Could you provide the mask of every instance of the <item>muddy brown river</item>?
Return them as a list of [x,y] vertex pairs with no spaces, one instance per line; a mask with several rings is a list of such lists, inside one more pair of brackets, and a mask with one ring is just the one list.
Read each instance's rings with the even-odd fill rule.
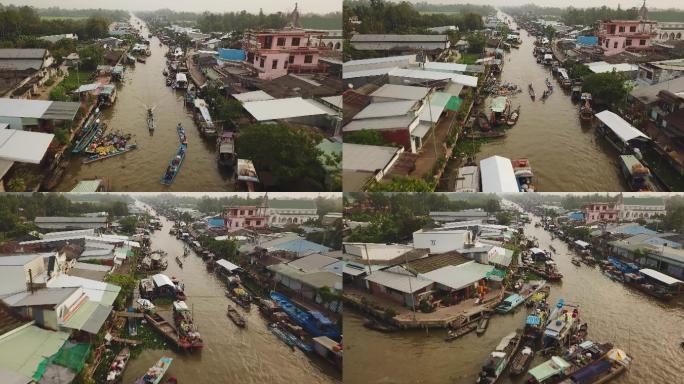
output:
[[249,384],[280,383],[284,384],[299,383],[326,384],[341,383],[340,374],[328,363],[314,356],[310,358],[298,350],[292,350],[268,330],[267,324],[256,308],[248,313],[238,308],[247,320],[247,328],[239,329],[225,314],[230,300],[224,296],[225,284],[217,279],[216,275],[207,271],[204,262],[193,252],[183,260],[183,269],[174,262],[175,255],[182,255],[184,243],[168,233],[172,226],[171,222],[162,217],[163,229],[154,232],[151,239],[152,249],[162,249],[168,252],[168,268],[164,273],[170,276],[177,276],[185,285],[185,291],[188,297],[187,304],[194,310],[194,318],[204,341],[203,351],[196,353],[182,353],[171,350],[146,350],[128,364],[123,376],[123,383],[131,383],[141,376],[163,356],[169,356],[174,359],[165,377],[176,377],[180,383],[206,384],[223,383],[242,383]]
[[[579,106],[571,101],[569,91],[564,91],[553,77],[550,67],[537,64],[535,58],[532,54],[535,38],[521,29],[522,45],[517,49],[513,49],[505,54],[501,81],[516,84],[524,91],[511,97],[512,108],[522,107],[517,125],[508,130],[505,138],[492,141],[483,145],[477,156],[477,161],[495,155],[500,155],[511,159],[528,158],[533,169],[535,177],[534,183],[539,191],[622,191],[626,189],[618,163],[618,154],[606,141],[595,134],[593,127],[581,124],[578,114]],[[545,78],[550,79],[554,87],[554,92],[545,102],[541,102],[541,95],[545,87]],[[537,95],[537,101],[532,101],[526,87],[532,83]]]
[[[166,86],[162,72],[165,67],[167,46],[160,47],[158,37],[152,37],[150,46],[151,56],[147,58],[146,63],[138,63],[134,66],[126,66],[123,82],[117,86],[118,97],[114,105],[103,111],[103,120],[108,126],[107,131],[131,133],[139,148],[122,155],[85,165],[81,163],[83,157],[77,156],[72,159],[63,179],[57,189],[61,191],[70,191],[79,180],[91,178],[103,178],[111,191],[226,191],[235,190],[234,182],[230,174],[219,169],[216,162],[215,139],[202,137],[192,119],[191,111],[184,106],[184,91],[175,91]],[[179,146],[176,127],[179,122],[185,127],[188,138],[188,151],[180,172],[171,186],[162,185],[159,180]],[[146,106],[155,106],[154,112],[157,124],[154,134],[150,136],[146,121]],[[147,37],[148,31],[143,23],[143,36]],[[138,19],[133,18],[135,26]]]
[[[534,228],[534,222],[525,227],[526,236],[538,238],[540,247],[546,249],[552,244],[557,251],[553,256],[564,276],[562,283],[551,285],[550,303],[556,303],[559,298],[580,305],[582,318],[589,323],[589,340],[601,342],[611,342],[634,358],[630,371],[614,380],[615,384],[681,383],[684,363],[684,351],[679,345],[684,335],[684,297],[681,295],[671,303],[665,304],[605,277],[598,267],[591,268],[583,264],[579,268],[570,263],[572,253],[561,240],[552,240],[549,233],[540,228]],[[353,384],[368,383],[431,383],[448,384],[474,383],[483,362],[504,336],[524,325],[525,310],[513,314],[493,316],[486,334],[481,336],[471,333],[451,343],[444,342],[445,330],[415,331],[385,334],[363,328],[363,318],[350,311],[345,312],[344,332],[345,336],[345,383]],[[524,376],[514,381],[506,378],[499,383],[523,384]],[[537,357],[531,366],[539,365],[545,359]]]

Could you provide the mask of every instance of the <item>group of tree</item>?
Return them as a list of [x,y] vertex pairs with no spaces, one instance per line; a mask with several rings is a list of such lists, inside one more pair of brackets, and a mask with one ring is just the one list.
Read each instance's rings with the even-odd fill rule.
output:
[[603,73],[594,73],[584,76],[581,91],[591,93],[594,101],[598,105],[603,105],[613,109],[619,108],[623,106],[627,103],[627,98],[632,89],[628,82],[626,76],[619,72],[614,71]]
[[233,241],[229,240],[216,240],[212,237],[204,235],[201,235],[198,240],[202,246],[215,255],[219,258],[229,260],[233,262],[237,262],[238,248],[237,244]]
[[32,223],[33,219],[38,216],[77,216],[91,212],[106,212],[112,217],[124,216],[128,214],[128,207],[125,201],[110,200],[101,202],[75,202],[60,194],[48,193],[35,193],[29,195],[7,194],[1,194],[0,199],[0,232],[2,238],[11,238],[23,235],[35,229]]
[[343,227],[342,220],[340,219],[334,222],[331,226],[326,227],[321,231],[314,231],[310,232],[305,235],[306,240],[319,244],[326,246],[334,250],[338,250],[342,248],[342,237]]
[[499,197],[493,194],[473,193],[465,193],[454,195],[439,193],[401,193],[391,194],[377,193],[351,192],[344,195],[344,202],[345,206],[350,207],[358,204],[369,207],[372,212],[376,212],[383,213],[401,211],[407,211],[414,215],[419,216],[427,215],[433,211],[460,211],[468,209],[482,209],[489,213],[493,213],[501,210]]
[[[197,27],[203,32],[229,32],[234,31],[239,32],[251,29],[255,30],[272,28],[277,29],[285,27],[289,22],[289,15],[285,12],[278,12],[266,14],[261,10],[257,15],[246,11],[219,13],[206,12],[199,14],[188,15],[187,12],[177,12],[165,10],[164,12],[143,13],[139,15],[147,19],[153,20],[159,25],[191,20],[193,25]],[[312,29],[342,29],[341,12],[332,12],[325,14],[304,13],[300,15],[300,22],[303,28]]]
[[[27,6],[4,6],[0,4],[0,42],[3,47],[35,48],[48,48],[48,42],[41,43],[36,37],[48,35],[75,33],[80,40],[89,40],[107,36],[109,24],[117,19],[109,12],[98,13],[94,11],[87,16],[72,18],[65,17],[49,18],[40,15],[35,8]],[[41,46],[31,46],[44,44]]]
[[237,156],[242,159],[251,159],[261,174],[271,174],[273,188],[291,191],[322,191],[327,190],[326,176],[327,172],[319,159],[323,152],[316,147],[323,137],[308,130],[279,123],[275,124],[256,124],[242,128],[240,134],[236,140]]
[[[397,3],[381,0],[344,1],[342,18],[345,24],[345,33],[352,31],[369,34],[373,33],[394,34],[426,33],[426,28],[444,26],[457,26],[460,31],[468,31],[480,29],[484,26],[480,12],[488,11],[488,6],[473,6],[458,8],[453,12],[446,12],[422,13],[410,2],[404,1]],[[352,18],[357,19],[358,23],[351,23]]]
[[569,7],[563,11],[562,20],[566,25],[593,25],[600,20],[636,20],[638,17],[638,9],[635,7],[623,10],[618,3],[618,7],[614,9],[606,6],[587,8],[579,8]]

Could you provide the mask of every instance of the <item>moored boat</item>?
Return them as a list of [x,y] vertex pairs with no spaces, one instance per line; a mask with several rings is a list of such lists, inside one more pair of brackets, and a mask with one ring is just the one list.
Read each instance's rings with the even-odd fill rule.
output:
[[525,346],[516,353],[511,362],[511,365],[509,370],[511,375],[515,376],[520,375],[526,371],[528,367],[531,363],[534,357],[534,352],[531,347]]
[[477,117],[477,119],[478,125],[481,131],[489,131],[491,128],[491,124],[490,126],[489,120],[484,112],[480,112]]
[[520,335],[516,332],[512,332],[512,333],[504,337],[494,350],[489,356],[482,368],[475,383],[482,384],[492,384],[496,383],[505,371],[512,357],[516,352],[520,344]]
[[227,131],[221,134],[217,139],[217,150],[218,162],[219,166],[231,169],[235,167],[237,161],[237,157],[235,151],[235,133]]
[[130,350],[126,347],[119,352],[110,366],[110,370],[106,377],[106,384],[113,384],[119,382],[124,371],[130,358]]
[[161,178],[161,184],[168,185],[172,184],[180,170],[183,163],[186,152],[187,144],[181,144],[175,155],[173,159],[169,161],[169,165],[166,170],[164,174]]
[[583,93],[581,99],[582,104],[580,108],[579,114],[581,121],[591,121],[593,118],[593,109],[591,105],[591,94],[587,93]]
[[477,335],[481,335],[484,334],[487,329],[489,324],[489,320],[491,316],[491,312],[487,311],[483,312],[479,321],[478,322],[476,332]]
[[275,291],[271,291],[270,298],[279,305],[283,310],[294,322],[301,326],[310,334],[314,337],[322,336],[326,336],[334,340],[341,340],[341,335],[330,320],[320,312],[310,310],[306,311],[300,308],[296,305],[286,296]]
[[535,189],[533,183],[533,179],[534,175],[528,158],[522,158],[520,159],[512,160],[511,162],[514,172],[515,177],[518,184],[519,190],[523,192],[534,192]]
[[495,311],[498,313],[503,314],[507,313],[511,311],[519,305],[524,302],[524,298],[518,294],[512,294],[506,298],[496,307]]
[[232,305],[228,305],[227,310],[227,315],[237,326],[242,328],[246,327],[246,322],[244,318]]
[[534,102],[536,95],[535,97],[535,92],[533,87],[531,83],[528,86],[528,91],[531,98]]
[[519,117],[521,107],[519,105],[509,116],[507,120],[507,125],[509,126],[513,126],[516,124]]
[[152,108],[148,108],[147,111],[147,122],[148,130],[150,131],[154,131],[156,126],[155,120]]
[[175,326],[179,336],[179,340],[184,349],[192,350],[203,348],[203,341],[200,334],[197,330],[192,314],[186,303],[183,301],[174,301],[173,306],[173,315]]
[[152,368],[148,369],[147,373],[138,379],[134,384],[159,384],[169,367],[173,360],[171,357],[163,356]]
[[226,296],[238,305],[244,309],[248,311],[251,309],[251,300],[252,302],[251,296],[245,289],[240,286],[234,288],[226,290]]
[[447,335],[444,339],[447,342],[453,341],[473,331],[477,328],[477,324],[472,324],[466,325],[459,328],[455,330],[448,330]]

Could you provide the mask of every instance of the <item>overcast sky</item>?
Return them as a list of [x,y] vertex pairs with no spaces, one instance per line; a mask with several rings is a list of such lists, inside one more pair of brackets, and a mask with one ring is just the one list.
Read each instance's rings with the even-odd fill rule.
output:
[[[635,7],[641,7],[643,0],[548,0],[486,0],[488,1],[479,0],[411,0],[413,3],[425,1],[429,3],[440,4],[465,3],[478,4],[507,5],[513,5],[534,4],[544,6],[566,7],[570,6],[577,7],[599,7],[605,5],[615,9],[618,4],[624,9]],[[647,8],[684,8],[684,2],[681,0],[646,0]]]
[[44,7],[57,6],[63,8],[103,8],[137,10],[153,10],[165,8],[169,8],[174,10],[191,11],[200,13],[206,11],[216,12],[237,11],[245,10],[252,13],[257,13],[261,7],[265,13],[290,12],[294,7],[296,1],[299,5],[300,13],[325,13],[341,11],[342,5],[342,0],[250,0],[243,1],[233,0],[120,0],[112,1],[68,0],[0,0],[1,4],[28,5],[44,8]]

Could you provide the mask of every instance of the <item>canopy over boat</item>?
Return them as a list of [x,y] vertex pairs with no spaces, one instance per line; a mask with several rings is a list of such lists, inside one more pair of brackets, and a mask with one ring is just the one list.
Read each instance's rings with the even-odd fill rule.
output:
[[518,184],[515,175],[511,162],[509,159],[499,156],[493,156],[480,161],[480,167],[482,182],[482,192],[492,193],[499,192],[519,192]]
[[576,240],[574,243],[578,246],[583,248],[587,248],[590,244],[584,241],[580,240]]
[[528,372],[531,376],[535,378],[538,382],[542,382],[547,379],[563,372],[563,371],[572,365],[560,357],[554,355],[551,359],[535,367]]
[[491,110],[494,112],[499,113],[505,111],[507,102],[507,98],[504,96],[501,96],[494,98],[491,103]]
[[650,140],[650,138],[616,114],[610,111],[606,110],[594,115],[603,123],[603,124],[611,130],[625,143],[635,139]]

